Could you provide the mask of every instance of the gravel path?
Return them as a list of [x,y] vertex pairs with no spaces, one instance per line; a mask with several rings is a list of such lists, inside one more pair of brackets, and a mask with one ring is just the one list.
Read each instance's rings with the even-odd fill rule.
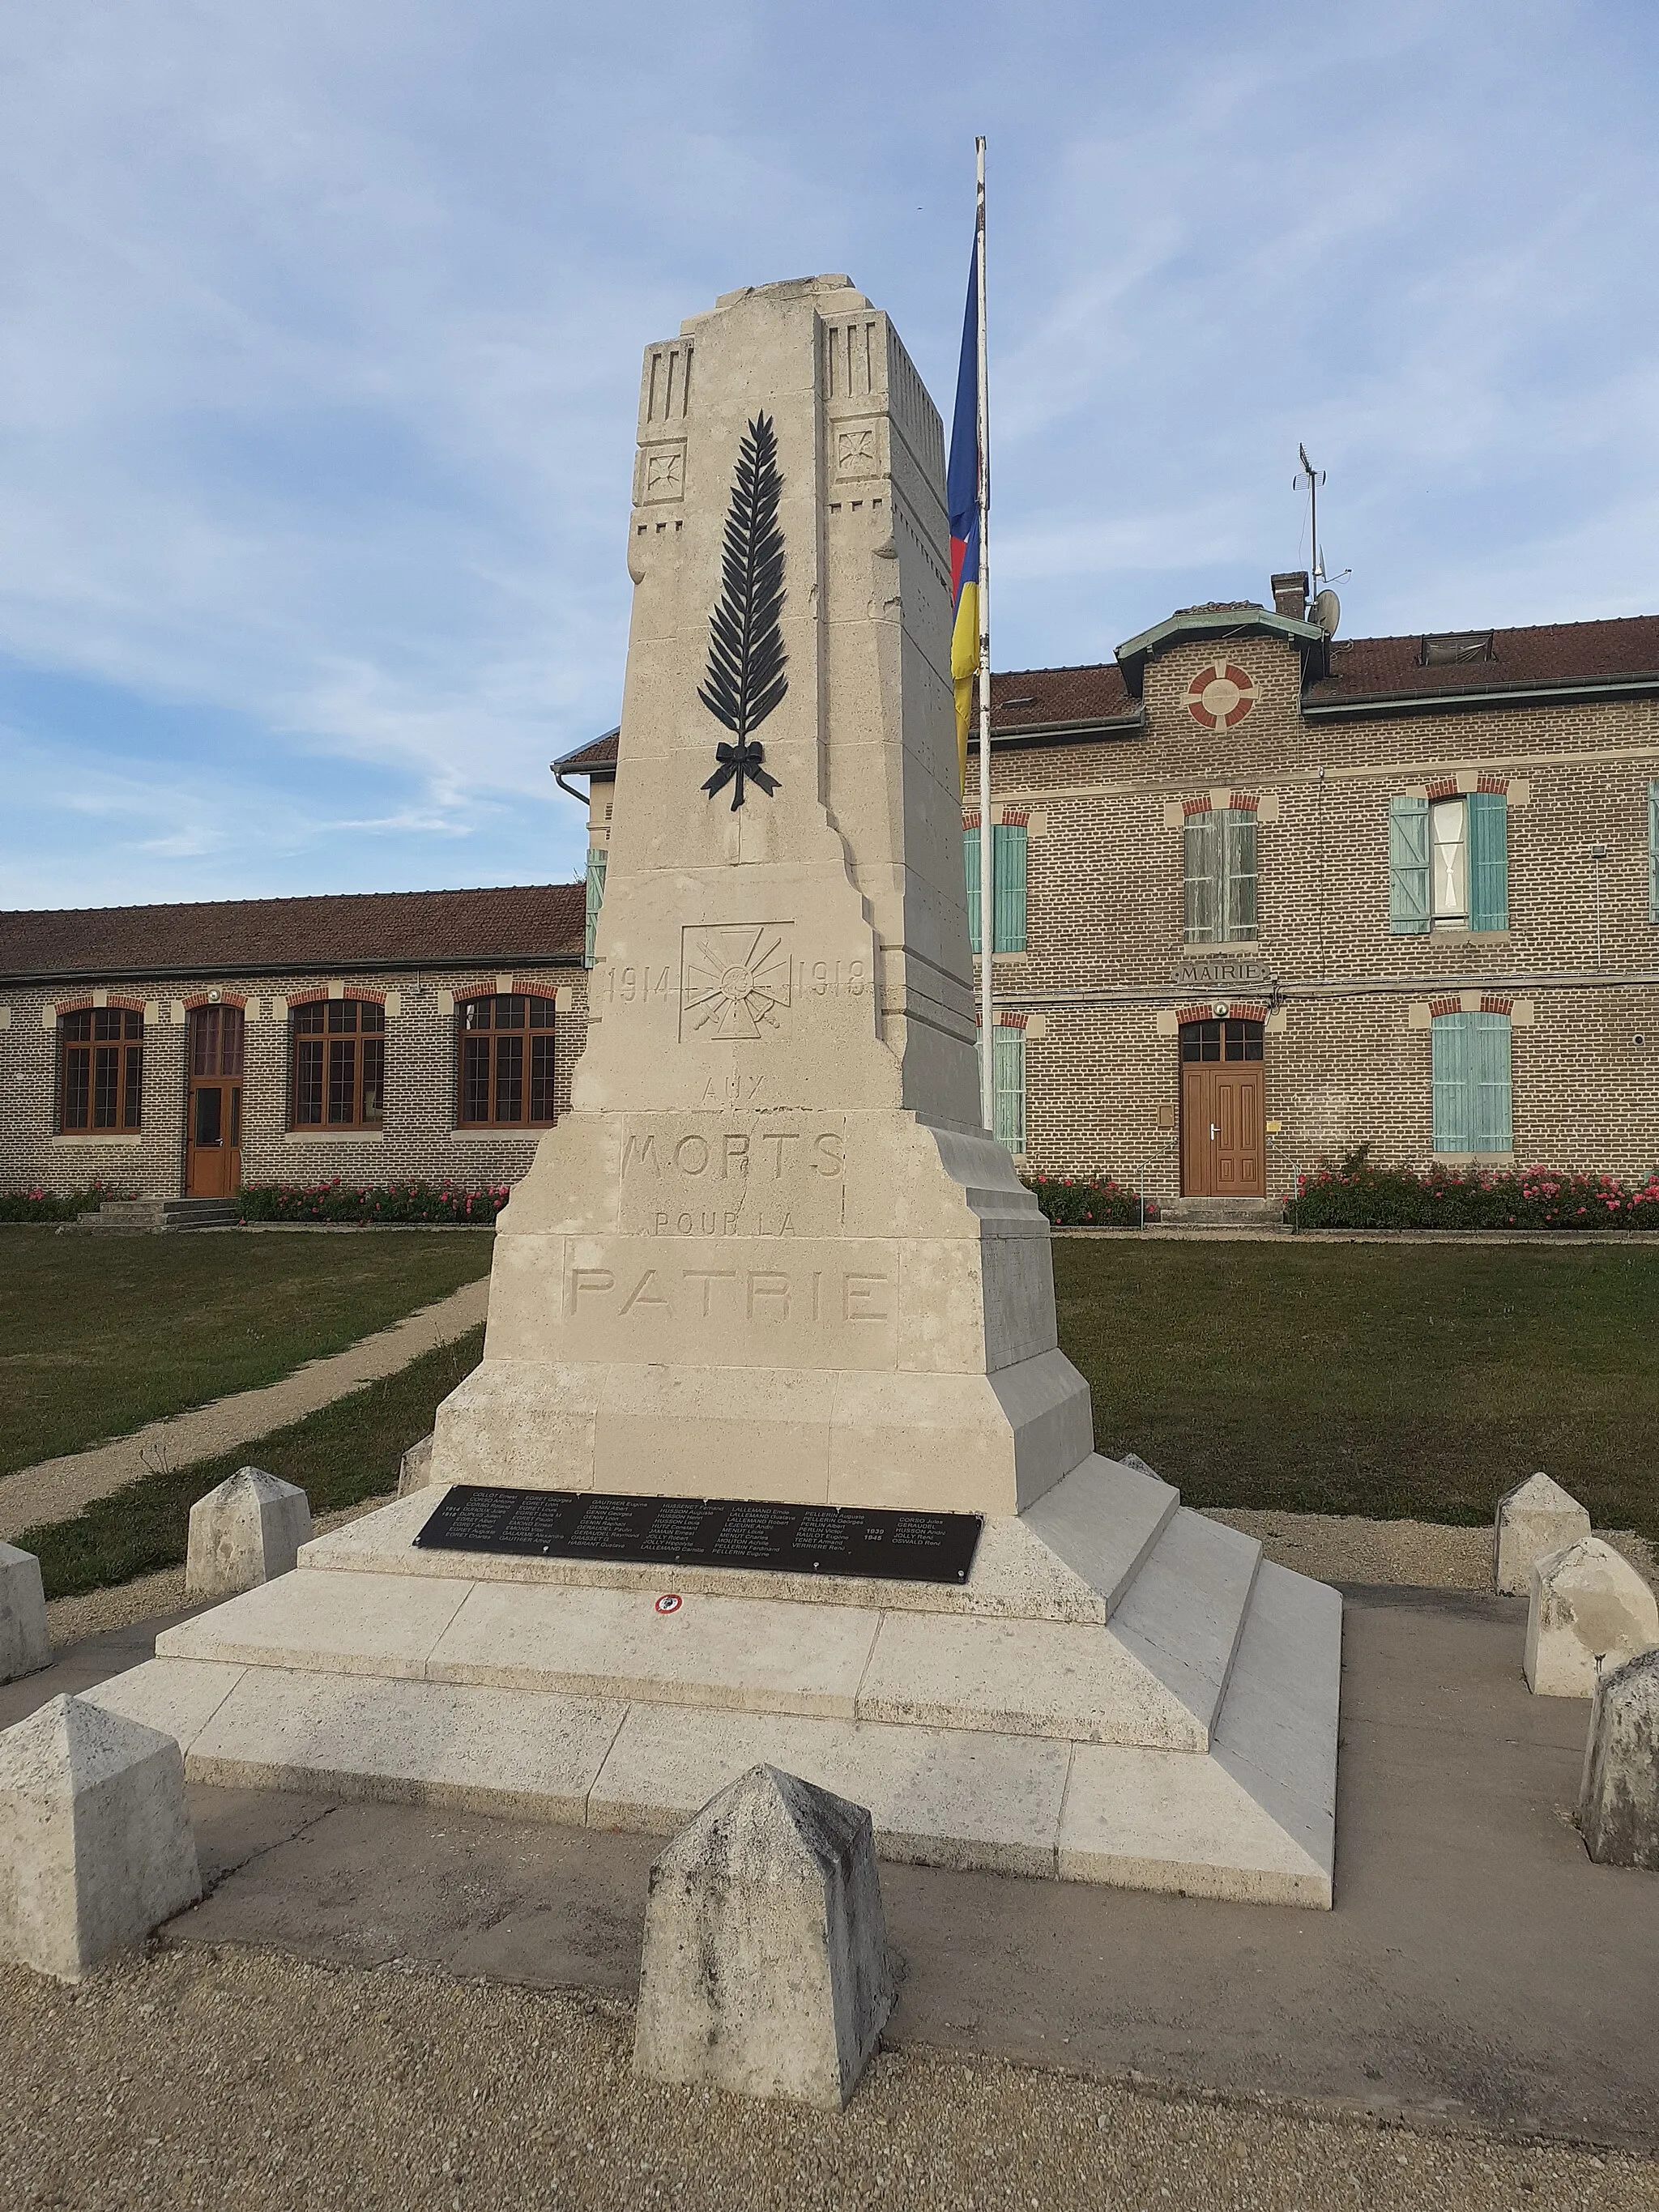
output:
[[0,2204],[70,2212],[165,2207],[167,2212],[465,2212],[567,2207],[621,2212],[658,2204],[690,2212],[881,2206],[883,2212],[990,2212],[990,2208],[1175,2212],[1252,2207],[1258,2212],[1514,2212],[1516,2207],[1650,2212],[1659,2200],[1659,2165],[1624,2154],[1428,2135],[1266,2106],[1158,2097],[1120,2086],[919,2050],[880,2055],[846,2113],[836,2116],[633,2082],[630,2014],[622,2003],[447,1980],[395,1968],[371,1973],[228,1949],[169,1951],[125,1962],[72,1990],[0,1967],[0,2075],[7,2083],[5,2129],[0,2130]]
[[217,1456],[311,1413],[371,1382],[398,1371],[417,1357],[466,1333],[486,1319],[489,1280],[486,1275],[337,1354],[311,1361],[276,1383],[228,1396],[89,1451],[59,1457],[0,1478],[0,1540],[9,1540],[32,1524],[58,1521],[148,1474]]
[[[1258,1540],[1269,1559],[1297,1571],[1328,1582],[1492,1591],[1492,1533],[1491,1528],[1255,1510],[1205,1509],[1206,1515]],[[1595,1531],[1626,1556],[1656,1590],[1659,1590],[1659,1562],[1653,1547],[1632,1531]]]

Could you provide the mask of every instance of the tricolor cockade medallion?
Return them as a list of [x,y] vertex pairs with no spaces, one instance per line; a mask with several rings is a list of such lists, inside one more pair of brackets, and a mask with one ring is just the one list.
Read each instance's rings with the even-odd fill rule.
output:
[[780,618],[784,600],[784,538],[778,519],[781,480],[776,466],[776,436],[772,419],[763,411],[751,420],[741,442],[724,538],[721,592],[711,616],[708,673],[697,696],[711,714],[732,733],[734,742],[717,744],[715,770],[702,787],[712,796],[731,782],[732,811],[745,804],[745,784],[750,781],[769,797],[778,787],[777,779],[763,769],[763,748],[753,735],[788,690]]

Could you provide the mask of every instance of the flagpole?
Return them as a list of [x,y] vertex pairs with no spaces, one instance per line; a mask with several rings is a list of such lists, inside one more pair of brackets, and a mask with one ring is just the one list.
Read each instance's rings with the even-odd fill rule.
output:
[[981,1094],[981,1117],[987,1131],[995,1131],[994,1031],[993,1027],[995,913],[994,854],[991,814],[988,510],[988,404],[986,279],[986,138],[976,137],[977,405],[979,560],[977,599],[979,627],[979,735]]

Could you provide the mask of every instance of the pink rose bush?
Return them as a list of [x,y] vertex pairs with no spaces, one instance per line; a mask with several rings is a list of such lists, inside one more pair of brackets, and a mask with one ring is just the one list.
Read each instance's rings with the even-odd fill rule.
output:
[[1376,1167],[1362,1144],[1335,1165],[1328,1162],[1297,1177],[1297,1190],[1286,1212],[1294,1228],[1429,1228],[1455,1230],[1659,1230],[1659,1167],[1638,1182],[1628,1184],[1612,1176],[1534,1167],[1515,1170],[1435,1164],[1425,1170]]
[[491,1224],[508,1201],[511,1187],[501,1185],[473,1190],[444,1181],[436,1184],[417,1181],[375,1188],[350,1186],[337,1177],[326,1183],[301,1186],[277,1184],[250,1186],[236,1194],[234,1202],[240,1221],[313,1223],[364,1225],[390,1224],[485,1225]]

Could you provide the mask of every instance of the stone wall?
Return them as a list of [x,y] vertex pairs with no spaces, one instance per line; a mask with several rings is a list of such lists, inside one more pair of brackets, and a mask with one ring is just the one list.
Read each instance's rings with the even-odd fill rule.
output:
[[[204,978],[191,985],[136,980],[107,986],[0,987],[0,1191],[37,1187],[65,1193],[99,1180],[136,1195],[172,1196],[184,1189],[187,1012],[214,992],[246,1010],[241,1181],[246,1184],[343,1181],[372,1187],[413,1178],[480,1188],[517,1182],[529,1166],[539,1133],[461,1130],[455,1127],[455,999],[499,988],[495,973],[435,968],[416,973]],[[378,1131],[296,1130],[289,1127],[288,1002],[328,992],[381,1000],[387,1008],[385,1126]],[[91,1003],[143,1007],[145,1053],[142,1129],[137,1133],[60,1134],[57,1130],[58,1014]],[[515,969],[511,988],[555,997],[556,1115],[568,1111],[571,1070],[585,1041],[588,974],[578,964]]]

